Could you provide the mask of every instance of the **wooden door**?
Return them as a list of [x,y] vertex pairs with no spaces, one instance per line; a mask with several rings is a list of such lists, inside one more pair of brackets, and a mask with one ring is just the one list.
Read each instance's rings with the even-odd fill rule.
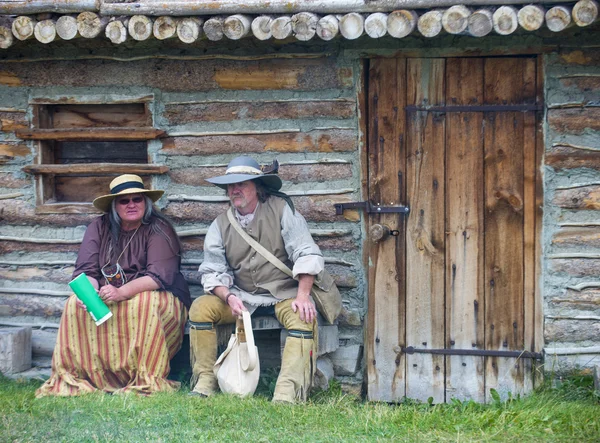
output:
[[368,214],[368,230],[384,225],[398,233],[378,242],[368,242],[369,295],[367,341],[367,392],[370,400],[397,401],[404,397],[442,402],[455,398],[488,402],[491,388],[503,395],[525,393],[533,388],[535,359],[521,351],[541,352],[541,319],[537,283],[537,227],[540,223],[539,140],[538,117],[541,99],[536,57],[497,58],[379,59],[370,61],[367,94],[368,141],[367,152],[368,195],[370,202],[383,208],[407,204],[410,208],[409,216],[392,212]]

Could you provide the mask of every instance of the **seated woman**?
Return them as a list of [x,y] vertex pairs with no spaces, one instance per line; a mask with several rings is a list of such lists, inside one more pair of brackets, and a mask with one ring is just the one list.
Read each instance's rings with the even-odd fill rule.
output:
[[166,379],[170,369],[170,360],[181,347],[188,310],[191,302],[188,286],[180,271],[181,245],[172,225],[153,205],[165,191],[145,189],[141,178],[127,173],[116,178],[110,184],[110,194],[95,198],[93,205],[106,213],[92,222],[87,229],[79,252],[73,278],[84,272],[114,315],[98,327],[81,302],[73,295],[68,299],[63,313],[53,356],[51,378],[35,392],[37,397],[48,395],[66,396],[83,394],[98,390],[111,393],[135,392],[141,394],[178,389],[179,383]]

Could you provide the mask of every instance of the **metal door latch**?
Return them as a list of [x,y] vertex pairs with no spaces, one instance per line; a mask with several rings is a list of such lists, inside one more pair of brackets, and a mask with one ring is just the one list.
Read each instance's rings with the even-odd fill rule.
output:
[[366,201],[356,202],[340,203],[334,204],[336,211],[336,215],[342,215],[345,209],[364,209],[368,214],[381,213],[399,213],[407,215],[410,211],[409,207],[400,205],[394,206],[381,206],[378,204],[375,205],[370,202]]

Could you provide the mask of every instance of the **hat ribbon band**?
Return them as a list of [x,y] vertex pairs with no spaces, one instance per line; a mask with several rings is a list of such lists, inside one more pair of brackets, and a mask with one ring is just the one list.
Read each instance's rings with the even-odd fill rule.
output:
[[144,184],[136,181],[128,181],[130,182],[125,182],[116,186],[111,189],[111,194],[117,194],[122,191],[128,189],[135,188],[144,189]]
[[244,174],[259,175],[263,175],[263,172],[256,168],[248,166],[232,166],[226,170],[226,175],[233,174],[237,174],[241,173]]

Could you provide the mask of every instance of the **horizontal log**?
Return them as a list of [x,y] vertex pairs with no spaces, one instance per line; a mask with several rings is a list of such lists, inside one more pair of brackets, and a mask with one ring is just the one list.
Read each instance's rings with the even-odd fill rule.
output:
[[32,154],[31,149],[27,146],[23,144],[12,142],[0,142],[0,164],[6,163],[14,160],[20,157],[25,157]]
[[0,194],[0,199],[9,199],[16,198],[20,197],[24,195],[23,193],[17,192],[18,193]]
[[40,295],[26,295],[8,294],[0,293],[0,317],[21,317],[25,316],[32,317],[41,317],[53,321],[59,320],[62,314],[67,297],[51,297]]
[[[22,200],[16,200],[0,200],[0,219],[3,223],[17,225],[30,225],[53,226],[68,227],[86,225],[90,223],[95,218],[99,215],[86,213],[82,214],[36,214],[36,210],[35,206]],[[18,250],[18,242],[11,242],[11,250]],[[77,250],[76,246],[73,250]]]
[[[313,183],[337,180],[347,179],[352,177],[352,169],[351,165],[345,164],[326,164],[324,165],[288,165],[280,167],[279,175],[283,180],[295,183]],[[226,167],[206,167],[196,168],[192,167],[182,169],[170,170],[169,175],[173,183],[195,186],[207,185],[204,180],[208,178],[224,174]]]
[[561,88],[570,89],[569,96],[580,98],[579,106],[585,106],[597,100],[597,91],[600,90],[600,75],[594,74],[587,75],[573,75],[558,77]]
[[[340,196],[315,196],[313,197],[293,197],[292,199],[296,208],[308,221],[323,222],[329,222],[349,220],[350,221],[358,221],[360,217],[357,211],[345,211],[343,216],[337,216],[333,204],[351,201],[348,197]],[[228,203],[185,202],[181,203],[173,202],[169,202],[164,211],[165,214],[177,223],[183,223],[191,221],[200,222],[212,222],[216,217],[227,209]]]
[[98,0],[19,0],[14,1],[0,1],[0,14],[8,15],[23,14],[35,14],[48,12],[59,13],[70,13],[86,11],[98,11]]
[[551,167],[556,170],[566,169],[585,168],[600,170],[600,149],[586,148],[578,147],[571,145],[566,145],[558,144],[547,149],[544,159],[546,165]]
[[33,183],[31,179],[17,178],[18,173],[8,172],[0,172],[0,187],[14,189],[20,189],[30,187]]
[[128,128],[96,128],[92,129],[88,128],[64,129],[19,129],[15,131],[17,137],[30,140],[47,140],[70,141],[96,141],[127,140],[131,141],[142,140],[150,140],[158,138],[164,135],[165,131],[153,128],[126,127]]
[[561,229],[554,233],[552,240],[552,244],[558,247],[596,248],[600,248],[600,227],[595,226],[593,227],[584,228],[570,227]]
[[170,137],[162,139],[164,153],[171,155],[215,155],[229,153],[293,152],[344,152],[355,151],[358,147],[358,131],[353,129],[346,129],[342,130],[314,130],[310,132],[245,135],[227,135],[192,137]]
[[600,309],[600,288],[592,288],[579,291],[571,289],[567,289],[564,295],[559,297],[552,297],[548,298],[548,301],[551,306],[556,306],[561,310],[570,309],[568,310],[587,311],[595,311]]
[[77,253],[79,250],[80,244],[56,244],[34,243],[27,243],[20,241],[0,241],[0,254],[5,254],[17,252],[21,254],[46,253],[58,253],[73,252]]
[[579,355],[596,354],[600,354],[600,346],[596,346],[592,347],[568,347],[570,348],[562,347],[561,348],[555,347],[550,347],[544,348],[544,353],[548,355]]
[[552,272],[558,273],[575,277],[595,277],[600,274],[600,259],[595,259],[573,258],[571,259],[565,258],[563,259],[556,259],[550,260],[549,266]]
[[554,205],[564,209],[575,210],[595,210],[600,209],[600,185],[594,185],[592,186],[585,186],[568,189],[557,190],[552,201]]
[[312,102],[308,101],[288,102],[247,102],[225,103],[190,104],[165,105],[163,116],[167,121],[169,125],[180,125],[188,123],[245,120],[301,119],[310,118],[326,118],[340,119],[351,118],[355,116],[355,104],[351,102],[329,101],[320,101],[316,100]]
[[596,107],[587,107],[589,108],[569,109],[552,109],[548,110],[547,116],[549,127],[561,133],[572,134],[581,134],[587,129],[596,131],[600,130],[600,108]]
[[572,320],[551,320],[547,318],[545,322],[544,335],[546,341],[563,342],[576,343],[586,341],[600,343],[600,321]]
[[22,236],[10,236],[0,235],[0,241],[20,241],[24,243],[54,244],[80,244],[82,239],[71,239],[49,238],[28,237]]
[[169,172],[169,167],[164,165],[160,165],[129,163],[96,163],[78,164],[59,164],[37,165],[28,165],[22,168],[25,172],[33,174],[51,174],[72,175],[85,174],[106,175],[125,174],[125,173],[142,175],[151,174],[163,174]]
[[71,276],[74,269],[72,266],[59,268],[47,267],[36,267],[24,266],[14,267],[0,266],[0,279],[21,282],[32,282],[68,284],[71,279]]

